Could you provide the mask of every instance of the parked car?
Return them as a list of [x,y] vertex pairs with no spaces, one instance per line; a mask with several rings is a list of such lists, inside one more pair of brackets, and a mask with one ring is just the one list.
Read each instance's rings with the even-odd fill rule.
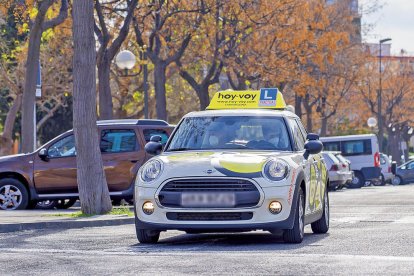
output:
[[330,180],[329,185],[330,190],[334,190],[341,189],[348,183],[352,180],[353,176],[353,172],[350,170],[348,161],[341,156],[339,152],[328,152],[324,151],[326,152],[322,152],[324,160],[328,169],[329,179]]
[[339,188],[342,188],[346,186],[351,183],[354,177],[354,173],[352,169],[351,168],[351,161],[342,156],[341,152],[335,152],[334,154],[337,159],[341,162],[343,172],[345,175],[346,181],[345,185]]
[[388,156],[382,153],[380,153],[380,157],[381,173],[381,183],[380,181],[379,185],[384,185],[387,183],[392,183],[393,179],[394,179],[394,175],[391,170],[391,161],[388,157]]
[[[32,208],[40,201],[73,199],[66,203],[73,202],[79,197],[78,192],[76,170],[76,151],[73,130],[70,130],[53,139],[32,153],[1,157],[0,162],[0,209],[10,210]],[[161,143],[165,145],[173,129],[167,122],[159,120],[107,120],[97,122],[98,130],[100,134],[100,145],[106,177],[111,198],[115,200],[123,199],[127,200],[133,198],[134,179],[139,167],[151,157],[145,152],[144,147],[154,134],[161,138]]]
[[411,160],[397,167],[396,174],[394,178],[392,183],[395,185],[400,185],[407,184],[413,182],[414,182],[414,160]]
[[340,151],[343,156],[351,161],[351,168],[354,172],[354,177],[351,183],[349,183],[348,187],[353,188],[359,188],[367,184],[374,183],[380,183],[381,179],[381,175],[380,158],[378,142],[376,135],[372,134],[365,134],[363,135],[335,136],[336,137],[322,137],[319,139],[323,142],[325,151]]

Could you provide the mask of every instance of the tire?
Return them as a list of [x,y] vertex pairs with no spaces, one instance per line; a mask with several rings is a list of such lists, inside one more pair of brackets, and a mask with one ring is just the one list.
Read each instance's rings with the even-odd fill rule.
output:
[[313,233],[318,234],[324,234],[328,232],[329,228],[330,210],[329,203],[329,199],[328,192],[325,191],[324,201],[323,210],[323,214],[321,218],[315,222],[311,224],[311,226]]
[[42,201],[38,201],[36,207],[37,209],[41,209],[45,210],[50,209],[54,209],[58,204],[58,200],[44,200]]
[[145,244],[154,244],[158,242],[160,236],[160,232],[158,231],[150,230],[146,229],[142,229],[138,227],[137,219],[135,217],[135,225],[137,238],[140,243]]
[[21,210],[26,209],[29,203],[29,196],[28,191],[22,183],[16,179],[12,178],[5,178],[0,180],[0,210]]
[[294,225],[292,229],[288,229],[284,230],[283,234],[283,238],[284,242],[289,243],[300,243],[303,241],[304,235],[304,225],[305,203],[305,198],[304,193],[302,189],[299,189],[298,199],[297,199],[295,216],[294,221]]
[[361,172],[355,172],[354,177],[350,183],[349,182],[348,188],[360,188],[364,186],[365,184],[365,179]]
[[76,203],[77,199],[64,199],[62,200],[58,200],[57,209],[67,209],[71,207]]
[[381,181],[379,183],[375,182],[374,181],[374,186],[385,186],[386,182],[385,184],[385,178],[383,174],[382,173],[380,177]]
[[396,175],[393,180],[392,183],[394,185],[403,185],[404,183],[404,182],[401,176],[397,175]]

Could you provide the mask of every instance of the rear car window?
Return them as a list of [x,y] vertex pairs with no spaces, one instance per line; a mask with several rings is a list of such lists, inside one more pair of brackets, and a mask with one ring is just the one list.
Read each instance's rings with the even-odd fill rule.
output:
[[336,158],[343,163],[345,163],[346,165],[347,161],[342,155],[338,154],[334,156],[336,157]]
[[341,146],[342,150],[341,151],[344,156],[366,155],[368,155],[372,154],[371,141],[370,139],[366,139],[362,140],[344,141],[341,142]]
[[161,137],[161,144],[164,145],[167,143],[169,136],[169,135],[165,130],[159,129],[145,129],[143,130],[145,141],[148,142],[149,142],[151,137],[157,135]]
[[136,135],[134,130],[130,130],[126,129],[125,130],[117,129],[110,130],[103,130],[101,136],[100,147],[102,153],[109,153],[128,152],[132,152],[138,150],[138,145]]

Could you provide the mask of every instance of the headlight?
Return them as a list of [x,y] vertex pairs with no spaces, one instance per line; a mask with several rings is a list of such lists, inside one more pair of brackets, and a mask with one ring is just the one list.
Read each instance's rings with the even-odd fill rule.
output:
[[141,174],[141,179],[145,182],[149,182],[154,180],[161,174],[162,170],[162,162],[158,160],[152,160],[148,162],[147,162],[142,169]]
[[263,169],[263,173],[265,177],[272,181],[279,181],[287,177],[287,176],[289,172],[289,166],[285,161],[278,159],[270,159],[265,165]]

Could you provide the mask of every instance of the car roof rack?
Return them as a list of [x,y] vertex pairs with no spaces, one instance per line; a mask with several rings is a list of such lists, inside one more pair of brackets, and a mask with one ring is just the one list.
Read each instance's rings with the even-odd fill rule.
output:
[[125,125],[142,125],[149,126],[147,125],[158,126],[169,126],[169,125],[166,121],[162,120],[154,119],[116,119],[112,120],[101,120],[97,121],[97,125],[120,125],[118,124]]

